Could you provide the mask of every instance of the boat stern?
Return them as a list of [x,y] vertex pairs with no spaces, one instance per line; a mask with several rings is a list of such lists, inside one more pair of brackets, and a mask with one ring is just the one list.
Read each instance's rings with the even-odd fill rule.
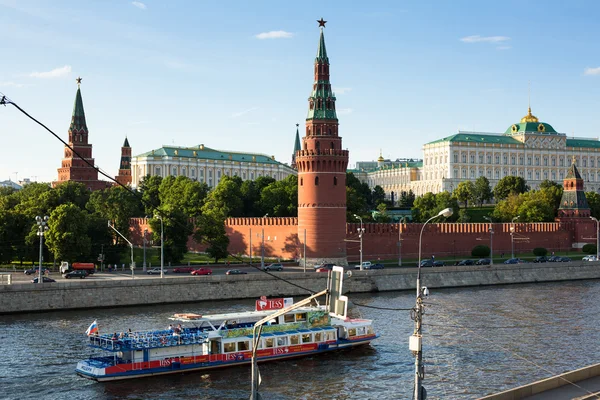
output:
[[101,380],[101,378],[105,376],[105,367],[99,365],[91,360],[83,360],[78,362],[75,372],[79,375],[86,378],[94,380]]

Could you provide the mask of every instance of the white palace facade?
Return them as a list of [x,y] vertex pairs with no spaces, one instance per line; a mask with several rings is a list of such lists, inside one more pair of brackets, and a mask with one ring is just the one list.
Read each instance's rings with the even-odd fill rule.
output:
[[194,147],[172,147],[166,146],[132,157],[131,161],[132,179],[132,187],[138,187],[145,176],[184,176],[207,184],[210,188],[214,188],[223,176],[238,176],[244,180],[255,180],[259,177],[268,176],[280,181],[290,175],[297,175],[296,171],[288,165],[277,161],[272,157],[262,154],[244,153],[211,149],[202,144]]
[[359,167],[361,163],[357,163],[357,169],[353,171],[361,181],[368,183],[370,187],[381,186],[388,197],[397,199],[400,192],[412,190],[416,195],[422,195],[428,192],[438,193],[444,191],[452,192],[460,182],[467,180],[475,181],[479,176],[485,176],[493,188],[501,178],[511,175],[524,178],[532,189],[536,189],[543,180],[551,180],[560,183],[565,178],[573,157],[583,178],[587,190],[600,192],[600,141],[596,138],[581,138],[569,137],[565,134],[556,132],[552,126],[539,120],[528,109],[528,114],[517,123],[510,126],[503,134],[460,131],[456,134],[425,144],[423,148],[423,160],[415,162],[394,162],[386,161],[380,156],[376,167],[369,169]]

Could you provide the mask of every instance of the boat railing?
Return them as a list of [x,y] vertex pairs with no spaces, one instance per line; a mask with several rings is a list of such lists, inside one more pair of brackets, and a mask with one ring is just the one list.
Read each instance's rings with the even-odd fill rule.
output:
[[108,335],[89,336],[89,345],[111,351],[119,351],[172,346],[194,344],[200,344],[204,342],[208,336],[207,333],[197,330],[184,329],[182,332],[178,333],[172,330],[157,331],[141,332],[137,332],[117,337]]

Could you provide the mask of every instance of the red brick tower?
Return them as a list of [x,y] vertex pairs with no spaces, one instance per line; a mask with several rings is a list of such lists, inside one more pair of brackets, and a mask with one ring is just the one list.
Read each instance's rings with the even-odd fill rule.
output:
[[118,182],[124,185],[131,185],[132,180],[131,171],[131,157],[132,151],[127,138],[126,138],[123,145],[121,149],[121,156],[119,174],[115,178]]
[[558,212],[558,219],[562,220],[574,218],[584,218],[589,219],[590,215],[590,209],[584,191],[584,182],[575,164],[575,158],[573,158],[572,164],[569,169],[567,174],[563,182],[563,186],[564,190]]
[[[52,183],[53,188],[65,181],[74,181],[82,183],[90,190],[97,190],[106,188],[110,186],[109,182],[98,180],[98,171],[94,168],[90,166],[74,154],[69,148],[65,146],[63,159],[61,168],[58,169],[58,180]],[[92,144],[88,143],[88,133],[80,88],[82,78],[77,78],[78,87],[71,122],[68,133],[68,143],[75,151],[93,165],[95,165],[92,156]]]
[[302,149],[296,153],[296,165],[298,172],[298,237],[302,243],[306,234],[306,259],[308,266],[323,262],[346,265],[346,171],[348,163],[348,150],[342,150],[342,140],[338,133],[338,121],[335,109],[335,96],[332,90],[329,78],[329,62],[326,51],[323,29],[326,22],[322,18],[319,22],[320,30],[320,40],[314,66],[314,81],[311,95],[308,100],[309,104],[305,135],[302,140]]

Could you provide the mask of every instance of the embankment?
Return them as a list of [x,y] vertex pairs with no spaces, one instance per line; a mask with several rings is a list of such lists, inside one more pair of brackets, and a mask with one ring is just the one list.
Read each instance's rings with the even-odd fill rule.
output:
[[[209,276],[162,279],[137,278],[133,280],[82,280],[38,285],[27,283],[0,285],[0,314],[20,313],[89,308],[191,302],[210,300],[257,298],[261,296],[299,296],[308,294],[302,289],[263,274],[250,274],[233,276]],[[593,279],[600,279],[600,263],[571,262],[534,264],[450,267],[422,269],[422,284],[431,288],[442,288]],[[344,291],[350,293],[406,290],[415,289],[416,268],[391,268],[386,270],[352,271],[352,277],[344,277]],[[293,283],[316,292],[325,289],[328,274],[311,272],[307,273],[287,273],[280,275]]]

